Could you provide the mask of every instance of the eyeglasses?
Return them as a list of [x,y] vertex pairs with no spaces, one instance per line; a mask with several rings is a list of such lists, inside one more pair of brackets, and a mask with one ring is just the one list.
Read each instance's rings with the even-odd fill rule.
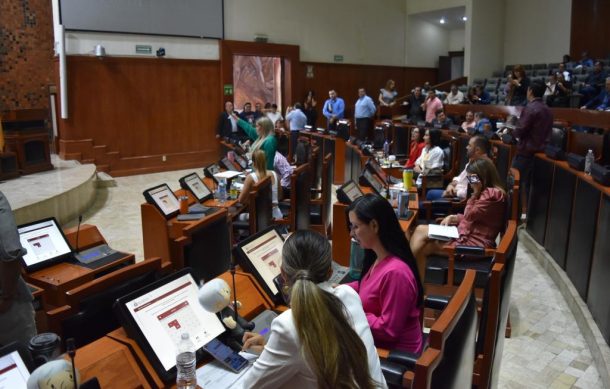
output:
[[467,179],[470,184],[474,184],[482,182],[481,181],[478,175],[474,174],[470,175],[467,175]]

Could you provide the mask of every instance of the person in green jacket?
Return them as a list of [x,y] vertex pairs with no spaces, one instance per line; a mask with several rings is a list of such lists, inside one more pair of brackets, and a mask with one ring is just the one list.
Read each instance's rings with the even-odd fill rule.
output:
[[250,151],[254,152],[255,150],[260,149],[264,151],[266,159],[266,165],[268,170],[274,170],[274,158],[277,147],[277,141],[274,128],[273,123],[268,117],[262,117],[256,120],[255,127],[246,121],[241,119],[235,114],[233,114],[237,121],[238,126],[244,130],[244,131],[253,142],[252,146]]

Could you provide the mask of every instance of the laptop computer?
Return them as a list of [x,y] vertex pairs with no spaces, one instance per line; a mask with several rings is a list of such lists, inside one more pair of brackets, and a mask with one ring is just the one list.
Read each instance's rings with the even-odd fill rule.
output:
[[7,388],[26,388],[28,379],[35,366],[29,351],[26,346],[18,342],[13,342],[0,348],[0,387]]

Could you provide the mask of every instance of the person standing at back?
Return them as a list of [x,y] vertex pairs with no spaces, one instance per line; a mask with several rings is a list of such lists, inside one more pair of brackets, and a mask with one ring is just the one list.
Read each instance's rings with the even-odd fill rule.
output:
[[422,108],[425,112],[425,119],[426,123],[432,123],[435,118],[438,111],[443,109],[443,105],[440,99],[436,95],[435,89],[430,89],[427,93],[427,98],[422,104]]
[[32,302],[33,297],[21,275],[21,264],[19,259],[28,252],[21,245],[13,213],[9,203],[4,194],[0,191],[0,346],[5,345],[13,341],[20,341],[24,346],[28,344],[30,339],[36,335],[35,313]]
[[343,119],[344,117],[345,104],[343,99],[337,96],[336,90],[329,90],[329,99],[326,100],[323,107],[323,114],[327,119],[327,130],[336,130],[336,124],[339,119]]
[[292,160],[295,152],[298,139],[299,133],[304,130],[305,126],[307,123],[307,116],[303,113],[301,104],[297,102],[294,107],[288,107],[287,110],[286,119],[290,133],[290,148],[291,152],[288,159]]
[[547,105],[543,103],[542,99],[546,86],[540,81],[534,81],[530,85],[527,91],[528,104],[524,109],[515,128],[512,133],[517,139],[516,154],[512,162],[512,167],[518,169],[520,173],[521,186],[524,190],[522,192],[525,197],[524,202],[528,199],[529,195],[530,185],[535,153],[543,151],[551,135],[553,122],[553,115]]
[[373,120],[376,110],[373,100],[368,96],[367,96],[364,88],[358,88],[358,98],[355,104],[355,122],[358,133],[359,139],[363,140],[369,137],[373,123]]

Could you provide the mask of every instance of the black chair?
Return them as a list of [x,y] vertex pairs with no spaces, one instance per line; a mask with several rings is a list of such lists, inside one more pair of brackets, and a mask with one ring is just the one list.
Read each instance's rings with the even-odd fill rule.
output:
[[254,184],[248,196],[248,220],[239,220],[233,221],[233,228],[237,230],[247,230],[249,234],[253,234],[266,228],[271,225],[273,221],[272,216],[272,186],[271,177],[267,177]]
[[81,347],[98,339],[110,332],[120,327],[120,323],[116,319],[113,313],[112,307],[116,299],[145,286],[158,279],[161,268],[161,259],[157,257],[133,264],[89,282],[76,288],[66,292],[67,305],[46,312],[49,329],[65,339],[74,337],[76,347]]
[[323,164],[321,188],[319,191],[315,191],[317,198],[311,200],[310,204],[310,228],[315,230],[328,237],[330,236],[331,213],[332,199],[332,180],[333,174],[332,167],[332,154],[328,153],[324,158]]
[[284,215],[284,219],[276,220],[275,223],[288,225],[290,231],[295,231],[301,229],[308,229],[310,225],[310,203],[311,197],[310,193],[311,187],[311,171],[308,162],[296,168],[291,175],[291,184],[290,197],[289,201],[284,201],[280,203],[280,208]]
[[386,381],[390,387],[403,387],[421,389],[435,388],[446,389],[470,388],[472,384],[477,322],[477,307],[474,292],[475,271],[467,271],[463,281],[441,314],[431,328],[428,339],[429,346],[416,360],[409,353],[392,352],[387,359],[381,359],[382,368]]

